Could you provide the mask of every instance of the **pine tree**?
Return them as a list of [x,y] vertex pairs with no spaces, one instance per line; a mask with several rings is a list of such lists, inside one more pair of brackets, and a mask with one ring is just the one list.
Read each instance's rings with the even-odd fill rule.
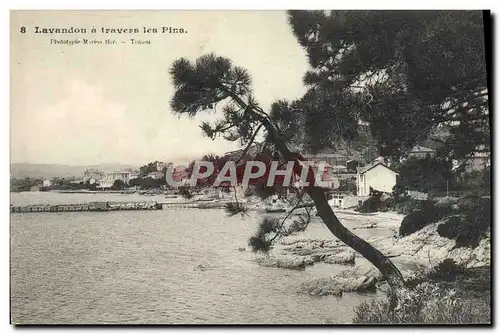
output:
[[[324,112],[321,128],[333,128],[339,121],[338,113],[342,113],[345,121],[349,115],[360,122],[369,125],[373,136],[380,146],[381,156],[404,156],[409,148],[422,141],[429,139],[442,143],[445,148],[441,153],[449,159],[465,159],[479,152],[490,152],[490,126],[487,81],[485,33],[484,21],[489,19],[488,14],[477,11],[331,11],[289,11],[289,21],[297,40],[306,51],[311,69],[304,75],[304,83],[310,88],[309,92],[332,90],[339,96],[351,95],[358,91],[367,103],[347,104],[341,100],[313,112]],[[312,131],[317,141],[327,139],[326,145],[334,145],[335,141],[321,131]],[[443,139],[433,135],[436,130],[447,134]]]
[[[285,162],[294,161],[294,174],[301,176],[302,168],[310,168],[303,165],[304,158],[299,154],[290,150],[287,141],[287,130],[276,116],[276,104],[272,105],[275,111],[268,114],[261,108],[251,92],[251,77],[245,69],[233,65],[229,59],[210,54],[198,58],[194,63],[184,58],[175,61],[170,70],[175,90],[170,107],[178,114],[193,116],[201,112],[221,106],[222,116],[215,124],[203,123],[200,128],[211,139],[222,136],[228,140],[238,141],[246,148],[243,153],[252,145],[258,133],[263,130],[265,137],[265,146],[273,152],[273,157]],[[404,279],[395,265],[378,250],[343,226],[328,203],[323,189],[314,185],[313,179],[307,178],[312,184],[298,193],[294,199],[295,207],[299,207],[306,193],[313,202],[318,214],[332,234],[366,258],[380,270],[397,296],[406,290]],[[285,226],[288,215],[281,222],[263,220],[256,235],[249,240],[254,249],[268,250],[273,241],[278,237],[290,233],[291,225]],[[305,97],[301,104],[292,104],[292,107],[307,108],[317,101],[323,102],[326,108],[328,103],[335,101],[325,91],[318,94],[312,93]],[[350,124],[338,128],[334,131],[347,139],[355,133],[350,130]],[[352,123],[352,117],[344,117],[346,123]],[[225,210],[234,209],[236,213],[240,208],[236,206]],[[309,177],[313,173],[312,169],[308,169]],[[359,100],[351,99],[355,104]]]

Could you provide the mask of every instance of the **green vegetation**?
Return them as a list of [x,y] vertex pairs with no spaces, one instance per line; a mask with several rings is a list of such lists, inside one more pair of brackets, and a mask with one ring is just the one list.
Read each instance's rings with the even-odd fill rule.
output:
[[369,198],[362,203],[362,205],[356,210],[362,213],[368,213],[375,212],[379,211],[382,205],[382,199],[383,193],[374,189],[370,187],[369,196]]
[[42,179],[32,178],[27,177],[23,179],[16,179],[14,178],[10,180],[10,188],[12,192],[15,192],[30,191],[32,187],[41,187],[43,182],[43,180]]
[[156,179],[148,177],[139,177],[129,181],[129,186],[132,187],[137,187],[140,189],[157,189],[161,187],[166,185],[166,183],[165,179]]
[[431,200],[423,200],[419,201],[409,201],[410,205],[414,205],[416,206],[411,208],[411,212],[403,219],[399,231],[400,236],[407,236],[421,229],[426,226],[437,222],[441,219],[453,213],[453,206],[447,203],[443,203],[439,204],[435,201]]
[[465,324],[491,324],[491,306],[489,300],[470,298],[465,299],[456,297],[455,292],[448,290],[443,290],[437,287],[428,285],[422,285],[415,288],[410,295],[399,304],[398,307],[394,307],[389,299],[377,300],[368,302],[364,302],[356,308],[356,315],[353,321],[356,324]]
[[111,187],[112,190],[122,190],[126,188],[127,188],[127,184],[123,181],[118,179],[117,181],[116,179]]
[[459,200],[458,205],[458,214],[451,217],[444,223],[438,226],[438,232],[440,236],[456,240],[457,247],[464,247],[468,246],[473,248],[478,246],[481,239],[485,238],[491,226],[491,200],[488,198],[484,198],[477,196],[468,196]]
[[351,177],[353,178],[345,179],[339,179],[339,188],[336,190],[341,191],[345,191],[353,195],[355,195],[357,194],[357,190],[356,177]]
[[[184,58],[177,59],[171,66],[170,73],[175,90],[170,104],[173,112],[191,117],[203,112],[218,110],[219,118],[211,124],[206,121],[200,125],[207,138],[222,137],[230,141],[237,141],[248,150],[259,133],[264,137],[263,146],[270,150],[270,156],[284,163],[294,162],[294,173],[300,176],[303,156],[289,149],[298,145],[310,152],[339,147],[359,140],[361,127],[369,127],[370,133],[378,147],[378,153],[397,161],[408,154],[408,150],[424,139],[441,140],[440,160],[448,162],[468,157],[475,153],[489,150],[490,140],[483,26],[483,19],[480,12],[429,11],[425,12],[345,11],[289,11],[289,22],[296,39],[306,52],[310,67],[303,79],[308,91],[295,101],[276,100],[267,112],[262,109],[252,92],[251,77],[247,70],[233,64],[230,59],[211,54],[203,55],[194,61]],[[383,275],[400,301],[410,294],[400,272],[388,258],[344,227],[329,206],[323,189],[312,186],[295,195],[298,203],[306,193],[310,196],[323,222],[334,235],[369,260]],[[278,236],[288,233],[283,219],[278,224],[262,221],[257,232],[250,240],[253,249],[267,251]],[[366,204],[368,210],[374,210],[382,204],[382,195],[372,194],[371,201]],[[447,135],[443,138],[434,138],[435,131],[444,129]],[[431,164],[420,169],[425,173],[433,168]],[[264,196],[273,192],[262,186]],[[410,167],[408,183],[413,184]],[[234,205],[231,214],[241,209]],[[449,175],[437,173],[446,179]],[[418,184],[426,188],[430,184]],[[440,213],[440,208],[433,215]]]
[[[448,161],[468,157],[477,152],[490,152],[490,135],[485,44],[482,13],[478,11],[355,11],[291,11],[290,22],[295,35],[306,51],[311,69],[304,75],[304,83],[313,89],[305,95],[300,104],[308,113],[295,112],[297,120],[304,116],[309,142],[314,146],[331,145],[338,141],[339,135],[349,138],[355,134],[359,119],[369,125],[372,134],[380,149],[379,154],[385,156],[406,156],[409,149],[422,140],[428,139],[441,145],[440,156]],[[445,138],[435,136],[436,129],[446,133]],[[362,81],[365,88],[356,87]]]
[[391,297],[362,303],[355,309],[356,315],[353,322],[359,324],[491,324],[491,305],[490,294],[491,284],[491,267],[466,268],[462,265],[458,265],[451,259],[445,259],[421,277],[413,281],[406,283],[414,289],[397,307],[393,306]]
[[450,161],[441,160],[428,156],[422,159],[412,157],[406,160],[399,166],[398,171],[399,174],[396,186],[394,188],[394,192],[398,195],[404,194],[407,189],[427,193],[434,191],[444,191],[448,188],[452,190],[453,186],[452,165]]
[[140,167],[139,172],[139,177],[143,178],[147,176],[149,173],[156,172],[158,171],[157,166],[157,161],[153,162],[151,162],[145,165]]
[[491,191],[491,169],[492,168],[488,167],[483,170],[479,170],[473,171],[467,173],[463,173],[459,175],[454,189],[459,190],[467,191],[471,191],[478,195],[489,195]]

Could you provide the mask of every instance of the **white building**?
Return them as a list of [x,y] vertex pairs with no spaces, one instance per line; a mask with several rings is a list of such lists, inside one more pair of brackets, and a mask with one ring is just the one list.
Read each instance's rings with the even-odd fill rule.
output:
[[331,207],[338,208],[344,209],[356,207],[359,203],[359,199],[358,196],[347,194],[345,193],[335,192],[332,194],[332,198],[328,201]]
[[99,170],[95,169],[87,169],[84,173],[83,177],[83,181],[84,183],[91,180],[91,179],[96,180],[100,180],[104,178],[105,177],[105,173]]
[[364,167],[357,167],[357,196],[369,196],[370,188],[380,191],[388,193],[392,192],[393,188],[396,184],[398,174],[392,169],[385,164],[381,162],[376,162]]
[[124,171],[118,171],[104,174],[104,176],[100,179],[96,180],[100,188],[111,188],[116,180],[120,180],[124,182],[125,184],[129,184],[132,174],[132,172],[127,170],[122,170]]
[[157,180],[162,179],[166,176],[165,175],[162,171],[155,171],[157,172],[152,172],[147,175],[148,178],[151,178]]
[[50,180],[43,180],[43,187],[51,187],[52,185],[52,181]]

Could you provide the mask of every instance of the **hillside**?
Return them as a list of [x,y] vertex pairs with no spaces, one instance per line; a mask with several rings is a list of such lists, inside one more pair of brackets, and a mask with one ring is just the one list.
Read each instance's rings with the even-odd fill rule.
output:
[[126,168],[138,168],[137,166],[122,164],[112,164],[114,163],[105,164],[82,166],[74,166],[54,164],[40,164],[18,163],[12,163],[10,170],[11,177],[18,178],[32,177],[33,178],[44,178],[51,179],[55,177],[81,177],[86,169],[95,168],[105,172],[110,172],[120,170]]

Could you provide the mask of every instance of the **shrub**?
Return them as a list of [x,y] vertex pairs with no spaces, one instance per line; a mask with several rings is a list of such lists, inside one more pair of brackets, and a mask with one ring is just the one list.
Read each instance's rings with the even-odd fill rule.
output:
[[488,167],[483,170],[479,171],[474,171],[466,173],[463,173],[460,177],[456,186],[457,189],[468,190],[472,190],[479,194],[483,194],[487,195],[490,193],[491,185],[491,169]]
[[475,212],[484,208],[484,207],[489,205],[490,201],[489,199],[476,195],[470,195],[460,198],[457,202],[457,204],[461,213],[466,214],[473,213]]
[[420,207],[419,201],[412,198],[408,196],[402,196],[404,197],[399,197],[395,204],[394,203],[394,207],[397,213],[407,215],[413,212],[418,210]]
[[416,201],[420,202],[414,206],[419,209],[412,212],[405,217],[402,222],[400,226],[399,232],[400,236],[406,236],[411,234],[421,229],[426,226],[438,221],[447,214],[447,209],[436,206],[433,201],[426,200],[424,201]]
[[478,246],[481,239],[485,237],[490,226],[490,200],[477,196],[468,196],[458,200],[458,206],[460,214],[453,216],[444,223],[438,226],[438,234],[443,237],[456,240],[456,247],[470,247],[474,248]]
[[454,290],[444,290],[428,283],[422,283],[412,290],[406,298],[399,302],[398,306],[392,307],[390,300],[387,298],[380,300],[373,300],[368,302],[364,302],[355,309],[356,314],[353,322],[357,324],[489,324],[491,309],[490,304],[487,300],[474,298],[464,299],[458,298]]
[[461,225],[465,224],[464,219],[462,216],[453,216],[448,218],[448,220],[444,223],[439,225],[437,230],[439,235],[442,237],[445,237],[451,239],[456,239],[459,233],[460,227]]
[[179,194],[186,199],[190,199],[194,197],[190,189],[190,187],[186,186],[182,186],[178,188],[178,194]]
[[453,259],[447,258],[437,265],[433,269],[428,275],[429,278],[438,278],[445,281],[455,281],[458,275],[463,273],[465,271],[465,267],[462,265],[458,265]]
[[440,213],[443,217],[459,213],[459,210],[457,200],[449,198],[445,198],[436,202],[435,205],[438,210],[440,210]]
[[375,212],[379,211],[379,207],[381,206],[383,193],[372,188],[370,188],[370,194],[368,199],[364,201],[358,209],[359,212],[364,213],[368,213]]
[[384,210],[386,211],[394,209],[395,207],[396,202],[394,198],[392,197],[390,197],[381,203],[382,204],[380,210],[380,211]]
[[399,167],[399,174],[398,181],[394,189],[395,192],[401,194],[407,189],[427,193],[438,188],[445,187],[447,183],[451,180],[452,172],[452,167],[450,162],[428,156],[422,159],[411,157],[402,163]]

